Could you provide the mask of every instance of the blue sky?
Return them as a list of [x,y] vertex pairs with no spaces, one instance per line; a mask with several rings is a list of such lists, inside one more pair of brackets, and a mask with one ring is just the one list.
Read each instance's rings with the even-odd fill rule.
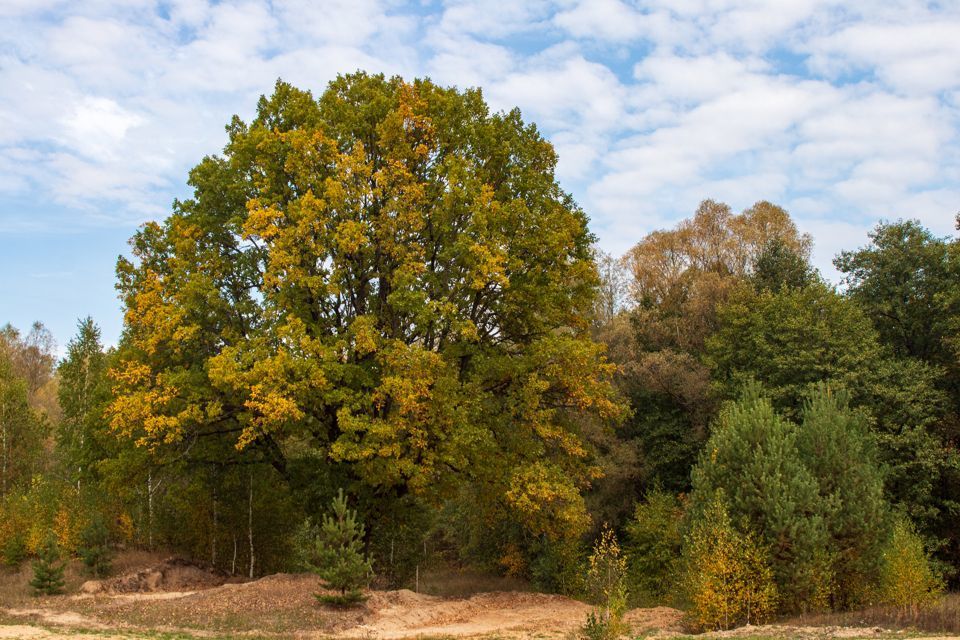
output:
[[428,76],[445,85],[480,86],[494,109],[517,107],[553,141],[560,155],[559,180],[588,211],[602,249],[620,254],[647,233],[689,216],[702,198],[722,199],[738,211],[763,198],[785,206],[815,241],[814,262],[827,276],[836,277],[829,260],[841,249],[861,246],[878,219],[917,218],[939,235],[951,234],[960,198],[960,2],[897,1],[857,3],[828,0],[568,0],[516,2],[489,1],[293,0],[2,0],[0,6],[0,320],[26,329],[34,319],[50,326],[62,348],[72,334],[78,317],[92,314],[110,344],[120,335],[121,317],[113,286],[113,265],[139,223],[166,216],[173,198],[186,196],[185,173],[205,155],[218,152],[226,141],[223,128],[233,113],[248,119],[259,96],[279,77],[319,93],[334,75],[359,69],[413,77]]

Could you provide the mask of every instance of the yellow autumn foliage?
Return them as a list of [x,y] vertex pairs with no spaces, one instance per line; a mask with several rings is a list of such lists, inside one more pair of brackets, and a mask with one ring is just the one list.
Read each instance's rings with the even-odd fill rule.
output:
[[682,590],[689,601],[688,618],[694,627],[704,630],[728,629],[745,624],[762,624],[776,611],[777,591],[771,568],[763,550],[752,535],[740,533],[732,526],[721,490],[706,507],[702,517],[695,524],[684,545]]
[[883,553],[877,596],[878,603],[896,607],[914,616],[922,609],[937,602],[943,593],[944,584],[932,567],[922,541],[908,521],[900,519],[894,525],[890,539]]

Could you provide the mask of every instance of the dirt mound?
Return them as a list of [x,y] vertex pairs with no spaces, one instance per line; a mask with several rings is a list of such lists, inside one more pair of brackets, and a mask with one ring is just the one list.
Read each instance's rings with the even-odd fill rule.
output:
[[[526,592],[495,592],[478,594],[466,599],[433,597],[406,591],[374,592],[367,604],[368,616],[356,626],[343,629],[339,635],[351,638],[374,638],[390,640],[420,636],[469,636],[507,633],[511,637],[563,637],[582,626],[591,607],[581,602],[557,595]],[[628,613],[627,620],[635,632],[654,629],[676,629],[683,613],[664,607],[654,609],[638,610]]]
[[[442,597],[403,590],[370,592],[364,605],[352,608],[320,606],[313,594],[325,592],[320,577],[309,574],[276,574],[253,581],[230,582],[227,577],[183,561],[167,561],[105,582],[99,595],[44,600],[51,613],[83,615],[89,629],[97,625],[120,628],[229,634],[251,634],[374,640],[394,640],[424,636],[448,636],[458,637],[496,635],[503,637],[561,639],[583,626],[591,605],[557,595],[518,591],[483,592],[467,597]],[[635,633],[657,629],[668,632],[678,630],[679,611],[663,607],[629,612],[627,619]]]
[[82,585],[81,592],[91,594],[100,593],[115,594],[148,593],[162,591],[193,591],[217,587],[229,582],[237,582],[243,579],[231,576],[227,573],[217,569],[203,566],[183,559],[174,557],[165,560],[159,564],[107,580],[89,581]]

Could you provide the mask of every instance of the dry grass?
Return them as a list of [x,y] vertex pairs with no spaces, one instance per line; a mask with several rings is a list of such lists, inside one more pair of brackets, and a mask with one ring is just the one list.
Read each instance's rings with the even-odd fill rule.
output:
[[805,615],[786,623],[804,626],[872,626],[893,629],[905,629],[923,632],[960,634],[960,592],[944,596],[937,604],[924,608],[915,614],[896,607],[873,607],[851,612]]
[[[11,568],[0,565],[0,607],[22,606],[28,603],[37,601],[29,584],[33,576],[31,561],[25,561],[19,567]],[[164,558],[163,554],[137,550],[127,550],[117,554],[113,562],[111,575],[121,575],[127,572],[156,564]],[[73,559],[66,563],[64,593],[76,593],[84,582],[91,579],[85,572],[81,560]]]
[[[429,595],[444,597],[468,597],[479,593],[500,592],[498,591],[526,592],[531,590],[530,585],[521,579],[487,574],[469,570],[443,566],[421,572],[419,579],[419,592]],[[412,583],[407,587],[412,590],[416,590],[416,585]]]

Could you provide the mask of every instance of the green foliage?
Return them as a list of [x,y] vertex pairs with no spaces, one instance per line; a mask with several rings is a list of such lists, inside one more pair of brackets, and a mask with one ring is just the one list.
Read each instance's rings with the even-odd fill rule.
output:
[[657,485],[677,492],[689,490],[689,473],[706,438],[708,426],[718,407],[710,387],[711,373],[703,359],[705,342],[718,326],[717,312],[732,292],[756,273],[766,273],[772,247],[778,247],[804,263],[809,255],[810,237],[800,234],[786,210],[763,200],[737,215],[725,204],[705,199],[691,218],[683,221],[675,229],[655,231],[636,244],[624,258],[632,275],[629,288],[635,306],[629,312],[632,328],[632,340],[624,340],[608,329],[597,334],[611,346],[611,358],[623,368],[618,382],[635,410],[624,432],[639,452],[639,486]]
[[883,479],[877,459],[876,446],[864,413],[849,408],[849,393],[820,383],[804,405],[802,421],[797,434],[797,448],[806,468],[815,478],[819,487],[820,503],[828,535],[833,579],[832,602],[833,609],[844,609],[864,604],[870,589],[877,579],[882,545],[888,534],[889,508],[883,493]]
[[694,523],[684,542],[681,569],[681,588],[689,604],[687,615],[694,627],[704,630],[727,629],[744,624],[759,624],[765,622],[777,609],[778,591],[768,559],[768,551],[762,547],[751,532],[742,533],[733,526],[726,504],[724,490],[718,489],[701,508],[700,516]]
[[18,566],[27,556],[27,550],[25,536],[21,534],[19,535],[9,535],[4,539],[2,548],[0,548],[0,558],[5,565],[12,567]]
[[418,567],[429,561],[430,557],[425,550],[425,543],[433,531],[435,512],[430,505],[424,504],[414,496],[408,495],[392,499],[385,496],[366,496],[362,494],[358,496],[360,510],[358,516],[367,526],[367,548],[374,563],[373,567],[378,583],[397,588],[408,586],[413,581]]
[[960,457],[956,446],[960,413],[960,340],[960,241],[937,237],[914,220],[880,223],[870,235],[871,244],[853,251],[843,251],[834,262],[845,277],[848,296],[864,310],[879,334],[880,341],[898,357],[894,365],[886,367],[886,378],[894,378],[895,384],[873,384],[882,430],[885,461],[891,466],[890,493],[919,526],[921,534],[938,548],[938,555],[955,566],[960,566],[960,532],[955,524],[960,505]]
[[810,265],[806,255],[792,247],[781,238],[773,238],[764,245],[754,264],[753,270],[750,276],[750,281],[758,291],[766,290],[777,293],[786,288],[796,289],[806,287],[817,280],[817,274]]
[[920,609],[938,601],[943,591],[943,583],[934,570],[921,540],[910,523],[904,519],[898,519],[892,529],[892,533],[883,551],[880,579],[877,594],[879,603],[898,607],[916,616]]
[[960,488],[960,456],[951,441],[955,436],[946,412],[949,401],[939,386],[937,367],[915,359],[893,357],[888,348],[881,344],[869,318],[853,299],[845,298],[823,284],[816,283],[804,288],[758,293],[746,288],[737,291],[719,311],[720,327],[706,342],[717,390],[726,397],[733,397],[747,380],[761,380],[775,407],[791,418],[799,418],[805,399],[814,385],[828,381],[835,387],[850,390],[850,405],[864,410],[876,434],[879,461],[889,468],[885,486],[888,498],[908,511],[920,524],[927,538],[951,541],[951,554],[956,557],[960,542],[951,516],[960,506],[956,490]]
[[64,573],[65,563],[61,561],[61,553],[57,543],[56,534],[51,531],[47,536],[38,557],[32,564],[33,576],[29,584],[35,591],[36,595],[53,595],[61,593],[64,585]]
[[750,379],[761,380],[775,407],[791,416],[797,416],[811,384],[830,380],[852,389],[862,388],[870,373],[882,359],[882,352],[870,322],[859,308],[822,283],[815,283],[807,287],[783,289],[775,293],[766,289],[758,294],[748,288],[739,288],[718,311],[719,329],[706,341],[708,358],[719,391],[727,398],[735,397],[741,387]]
[[42,416],[31,407],[29,380],[18,372],[14,358],[15,351],[3,343],[4,338],[0,335],[0,497],[17,488],[27,484],[34,473],[40,469],[43,451],[42,446],[45,428],[45,422]]
[[817,480],[804,463],[797,445],[797,428],[778,415],[756,384],[746,388],[741,399],[724,407],[693,473],[689,516],[694,524],[703,519],[718,490],[724,491],[730,516],[735,523],[744,523],[744,532],[755,531],[759,543],[767,549],[783,607],[786,611],[801,611],[824,607],[831,579],[828,554],[829,533],[825,519],[826,510],[821,497]]
[[542,538],[538,543],[530,545],[530,579],[538,590],[572,596],[580,596],[585,588],[583,572],[584,546],[579,540],[568,538],[556,540]]
[[297,534],[296,547],[302,567],[319,575],[331,590],[339,590],[339,594],[332,596],[317,594],[318,599],[329,604],[349,605],[361,602],[364,598],[360,590],[368,585],[373,575],[372,560],[364,551],[364,526],[356,520],[356,512],[348,508],[346,496],[341,488],[332,503],[332,514],[325,515],[319,526],[306,519]]
[[681,525],[683,517],[683,509],[675,495],[656,489],[647,493],[643,501],[637,504],[633,517],[626,525],[627,542],[625,549],[628,562],[628,582],[635,601],[642,606],[665,604],[675,584],[682,543]]
[[627,608],[627,563],[614,533],[609,527],[604,526],[589,558],[589,564],[586,577],[586,585],[589,597],[596,606],[588,616],[583,632],[586,637],[592,640],[610,640],[618,637],[630,628],[622,621]]
[[949,240],[938,238],[914,220],[879,224],[870,235],[870,245],[856,250],[841,252],[833,262],[844,275],[849,296],[866,311],[880,335],[882,342],[891,346],[899,357],[912,357],[935,363],[950,364],[943,349],[944,339],[950,335],[949,318],[960,310],[945,308],[946,293],[958,288]]
[[64,552],[71,553],[77,548],[80,532],[85,525],[90,509],[88,502],[83,500],[76,487],[49,477],[35,476],[29,486],[12,492],[0,499],[0,548],[10,548],[12,561],[22,548],[28,556],[35,556],[40,554],[50,533],[55,535],[60,547]]
[[579,537],[589,525],[581,493],[595,476],[577,418],[616,419],[624,412],[611,383],[614,369],[587,334],[598,281],[585,214],[556,183],[554,148],[516,111],[491,114],[480,93],[359,73],[336,78],[319,98],[279,81],[272,96],[262,98],[251,123],[233,119],[224,155],[205,159],[189,173],[194,197],[177,203],[167,221],[146,224],[132,240],[132,258],[118,261],[118,284],[125,310],[125,334],[111,375],[115,389],[107,414],[111,430],[123,441],[150,448],[161,459],[182,453],[226,466],[251,459],[268,463],[284,478],[299,457],[344,466],[346,480],[388,495],[409,493],[437,505],[468,483],[489,494],[479,504],[520,524],[528,539],[539,535]]
[[779,416],[756,384],[747,387],[741,400],[725,406],[693,476],[694,487],[689,515],[692,527],[701,526],[718,490],[722,492],[735,528],[746,536],[755,533],[768,558],[779,591],[781,610],[794,611],[823,608],[845,609],[869,603],[880,575],[883,548],[888,536],[889,508],[883,492],[883,479],[877,459],[875,440],[864,412],[849,407],[849,393],[821,382],[805,400],[799,427]]
[[81,533],[78,553],[88,573],[97,578],[107,577],[111,569],[112,553],[109,530],[101,516],[93,519]]
[[103,424],[102,413],[109,399],[109,388],[106,377],[108,358],[100,342],[100,331],[91,317],[78,321],[78,334],[67,344],[67,355],[57,368],[58,378],[58,399],[62,415],[57,431],[57,443],[58,453],[70,479],[75,482],[88,481],[94,476],[96,462],[103,457],[104,452],[97,439]]

